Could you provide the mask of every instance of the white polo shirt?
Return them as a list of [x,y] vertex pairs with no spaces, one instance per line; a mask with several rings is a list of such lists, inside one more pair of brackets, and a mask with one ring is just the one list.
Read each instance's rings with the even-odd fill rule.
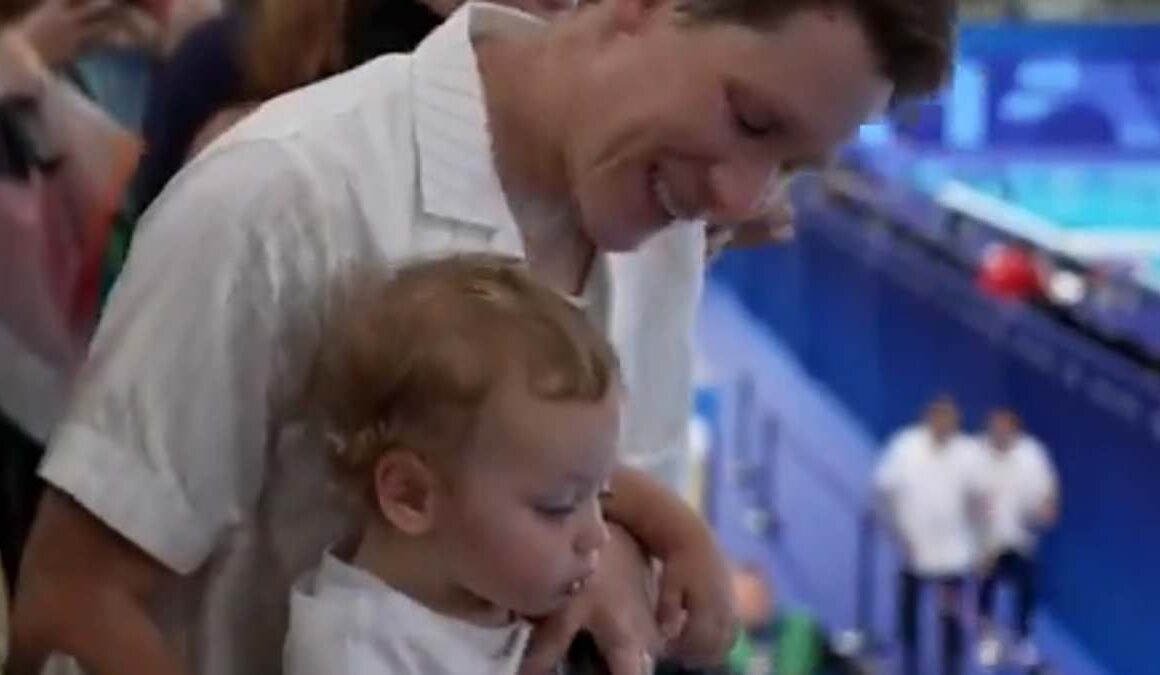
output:
[[367,573],[327,554],[319,569],[296,584],[291,601],[290,618],[284,652],[284,675],[516,675],[531,632],[531,625],[520,620],[503,627],[482,627],[438,614]]
[[1000,451],[985,437],[979,439],[982,455],[982,478],[988,506],[984,530],[984,547],[991,553],[1013,550],[1028,555],[1034,552],[1038,537],[1035,520],[1044,505],[1057,494],[1058,482],[1055,470],[1044,447],[1034,438],[1022,434],[1007,451]]
[[[393,55],[271,102],[206,150],[179,174],[147,214],[100,328],[70,411],[53,439],[42,475],[169,568],[190,576],[169,617],[199,675],[253,675],[278,672],[290,586],[346,528],[329,496],[326,465],[317,433],[303,424],[296,397],[319,338],[320,323],[337,281],[350,267],[383,264],[418,255],[484,250],[523,256],[521,239],[492,162],[482,90],[471,38],[483,32],[539,30],[541,22],[515,10],[475,3],[456,13],[411,56]],[[684,225],[635,254],[657,276],[648,287],[637,279],[619,285],[616,274],[636,267],[632,254],[596,270],[590,303],[597,320],[610,326],[628,366],[627,385],[636,397],[662,392],[669,406],[639,405],[630,410],[624,449],[654,467],[680,464],[690,396],[692,316],[703,271],[690,252],[703,250],[703,228]],[[648,336],[632,312],[647,306]],[[685,255],[680,265],[663,264],[675,249]],[[632,293],[648,291],[647,302],[631,302]]]
[[978,537],[972,514],[972,502],[981,496],[979,450],[976,444],[965,435],[956,435],[939,448],[928,430],[921,426],[903,430],[890,441],[874,475],[875,491],[887,498],[891,511],[889,515],[909,554],[908,564],[911,571],[922,576],[962,575],[970,571],[976,559],[978,547]]

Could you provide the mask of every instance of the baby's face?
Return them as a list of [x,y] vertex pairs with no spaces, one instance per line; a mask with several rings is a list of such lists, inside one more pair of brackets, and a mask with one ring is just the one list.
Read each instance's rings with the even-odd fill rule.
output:
[[483,406],[477,432],[438,510],[436,527],[457,582],[473,595],[522,616],[537,617],[555,612],[575,594],[595,571],[601,548],[608,537],[599,502],[616,461],[620,392],[612,391],[600,403],[539,401],[515,384],[499,388]]

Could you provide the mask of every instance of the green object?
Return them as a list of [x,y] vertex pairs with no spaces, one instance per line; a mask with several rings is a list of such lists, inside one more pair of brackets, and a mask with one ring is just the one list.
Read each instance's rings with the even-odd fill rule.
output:
[[817,672],[821,666],[823,647],[825,640],[819,627],[812,617],[800,612],[792,612],[779,622],[775,652],[775,673],[782,675],[807,675]]
[[819,672],[823,662],[825,639],[824,633],[814,619],[804,612],[789,612],[777,619],[771,626],[766,641],[744,631],[740,634],[729,655],[728,665],[731,675],[812,675]]

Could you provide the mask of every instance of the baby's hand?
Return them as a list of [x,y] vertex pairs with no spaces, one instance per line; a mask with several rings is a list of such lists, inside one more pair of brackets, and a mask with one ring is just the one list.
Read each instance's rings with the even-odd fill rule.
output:
[[736,637],[737,623],[728,563],[719,551],[711,532],[705,527],[704,531],[692,532],[662,558],[657,621],[664,638],[669,641],[669,654],[689,667],[710,667],[722,664]]

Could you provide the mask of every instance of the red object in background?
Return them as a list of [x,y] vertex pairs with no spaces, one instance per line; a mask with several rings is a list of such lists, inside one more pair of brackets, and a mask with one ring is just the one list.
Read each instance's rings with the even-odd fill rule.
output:
[[1012,300],[1025,300],[1040,296],[1044,291],[1044,286],[1032,255],[1023,248],[1009,245],[996,245],[985,252],[977,280],[979,287],[993,297]]

